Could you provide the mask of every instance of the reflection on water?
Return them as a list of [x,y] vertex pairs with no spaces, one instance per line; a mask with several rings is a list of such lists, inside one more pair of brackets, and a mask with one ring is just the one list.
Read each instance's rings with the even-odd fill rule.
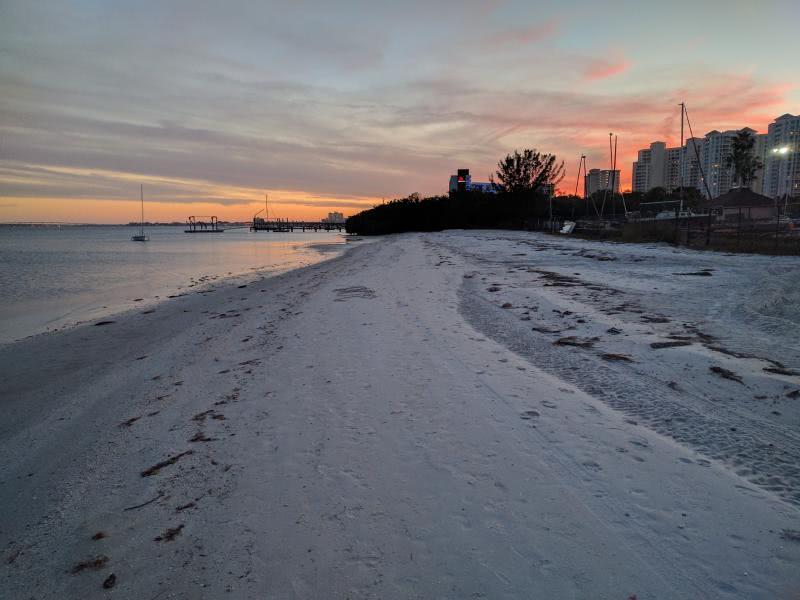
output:
[[258,272],[278,273],[329,258],[344,249],[344,237],[337,233],[290,233],[250,232],[245,229],[229,230],[221,234],[185,234],[182,227],[150,227],[147,231],[151,241],[144,243],[130,242],[132,227],[72,227],[0,227],[0,343],[65,325],[153,302],[186,288],[229,276],[241,276]]

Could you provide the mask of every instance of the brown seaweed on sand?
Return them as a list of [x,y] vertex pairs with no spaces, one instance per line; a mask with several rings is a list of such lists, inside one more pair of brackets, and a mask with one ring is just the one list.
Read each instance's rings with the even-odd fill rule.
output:
[[100,555],[78,563],[72,567],[71,572],[73,574],[78,574],[85,570],[99,570],[110,560],[106,555]]
[[600,356],[605,360],[610,361],[633,362],[633,360],[628,356],[623,354],[611,353],[605,353]]
[[689,341],[671,341],[669,342],[654,342],[649,345],[653,349],[671,348],[674,347],[688,346],[693,343]]
[[141,472],[141,477],[146,477],[151,476],[156,474],[163,468],[171,465],[175,463],[183,457],[191,454],[194,452],[192,450],[188,450],[173,456],[150,467]]
[[172,541],[180,534],[182,529],[184,528],[184,524],[182,524],[177,527],[173,528],[168,528],[158,537],[154,538],[154,541],[161,542],[168,542]]
[[716,366],[712,366],[708,368],[714,373],[726,379],[730,380],[735,381],[740,384],[744,385],[744,384],[740,376],[729,370],[722,367]]
[[591,338],[580,338],[576,336],[566,336],[568,337],[561,338],[552,343],[555,345],[570,346],[584,348],[589,348],[593,347],[595,342],[599,339],[595,337]]

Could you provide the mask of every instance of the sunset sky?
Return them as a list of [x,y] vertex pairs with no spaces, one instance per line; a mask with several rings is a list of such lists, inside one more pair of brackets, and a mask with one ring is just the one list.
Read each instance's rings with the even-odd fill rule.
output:
[[629,186],[635,151],[655,140],[678,143],[680,100],[687,102],[695,133],[748,126],[761,131],[781,113],[800,113],[800,1],[540,2],[491,0],[378,2],[222,1],[1,0],[0,19],[0,221],[128,222],[138,217],[139,183],[144,184],[148,220],[184,220],[190,214],[216,215],[225,220],[247,220],[262,205],[265,191],[276,216],[317,219],[336,209],[350,215],[385,198],[445,192],[449,175],[461,166],[470,168],[475,180],[486,180],[499,158],[516,148],[531,147],[557,154],[568,166],[561,190],[574,192],[579,156],[587,153],[589,167],[608,168],[608,132],[618,133],[623,187]]

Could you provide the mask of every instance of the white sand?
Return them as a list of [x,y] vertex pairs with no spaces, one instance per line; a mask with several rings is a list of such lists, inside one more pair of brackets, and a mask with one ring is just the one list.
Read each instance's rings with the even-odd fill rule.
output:
[[[598,244],[519,233],[449,232],[360,242],[342,258],[239,288],[226,285],[161,303],[152,314],[122,314],[105,326],[85,326],[0,347],[0,552],[0,596],[11,598],[631,598],[791,598],[800,588],[800,543],[781,536],[782,530],[800,530],[798,490],[798,404],[786,394],[800,387],[800,377],[763,371],[775,361],[797,368],[797,316],[773,298],[798,293],[795,260],[703,254],[653,247]],[[648,344],[673,334],[689,337],[690,346],[653,350]],[[70,574],[75,564],[100,556],[108,559],[99,569]],[[552,345],[554,340],[599,337],[591,348]],[[148,477],[141,471],[186,451],[193,451]],[[719,365],[743,378],[740,384],[708,370]],[[627,354],[634,362],[607,361],[607,353]],[[711,277],[672,275],[716,268]],[[105,591],[101,585],[113,571],[116,585]],[[162,539],[169,528],[180,528],[171,542]],[[541,271],[575,277],[570,283]],[[200,431],[209,441],[188,441]],[[735,357],[708,346],[751,356]]]

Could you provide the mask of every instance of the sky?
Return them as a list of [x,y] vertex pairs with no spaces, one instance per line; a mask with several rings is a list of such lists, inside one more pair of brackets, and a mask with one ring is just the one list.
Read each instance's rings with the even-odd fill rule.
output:
[[269,194],[271,216],[316,220],[335,210],[349,215],[387,199],[446,193],[449,176],[458,168],[470,168],[474,180],[485,181],[505,154],[528,147],[555,154],[567,165],[561,192],[574,193],[580,154],[587,154],[588,168],[608,168],[608,132],[618,135],[622,189],[629,187],[635,151],[657,140],[677,145],[680,134],[680,102],[685,100],[695,134],[748,126],[762,132],[777,115],[800,112],[800,2],[725,0],[605,3],[581,1],[423,0],[347,2],[286,1],[0,0],[0,221],[50,221],[123,223],[138,219],[140,183],[144,188],[147,221],[183,221],[190,215],[216,215],[222,220],[250,220]]

